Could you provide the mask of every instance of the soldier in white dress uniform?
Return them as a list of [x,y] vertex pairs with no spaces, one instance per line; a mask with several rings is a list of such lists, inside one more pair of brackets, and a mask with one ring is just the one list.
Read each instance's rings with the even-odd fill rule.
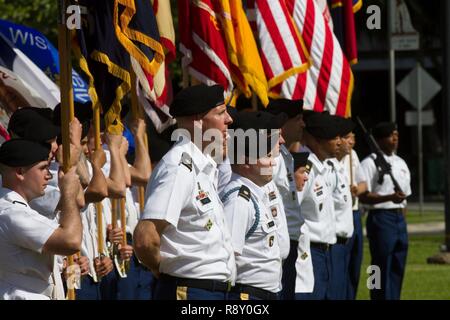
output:
[[[226,299],[235,277],[236,266],[229,232],[225,220],[222,203],[217,192],[217,165],[212,157],[221,154],[222,159],[226,155],[227,129],[232,120],[228,114],[224,102],[224,92],[221,86],[196,85],[185,89],[178,93],[170,108],[170,114],[177,119],[178,127],[183,130],[178,132],[178,141],[161,160],[153,172],[146,191],[145,209],[134,232],[135,250],[138,257],[159,278],[154,293],[154,299]],[[209,128],[216,134],[211,152],[210,142],[195,138],[194,134],[198,131],[203,135]]]
[[[224,204],[226,216],[231,233],[237,268],[236,283],[232,290],[231,298],[244,300],[278,300],[281,288],[282,258],[278,230],[278,225],[273,214],[269,192],[263,187],[272,181],[272,172],[279,146],[279,130],[288,117],[284,114],[275,116],[265,112],[247,112],[238,114],[234,120],[233,129],[254,130],[256,139],[252,141],[233,136],[234,143],[231,180],[225,188],[221,197]],[[254,156],[250,156],[250,148],[255,148]],[[280,212],[279,218],[285,218]],[[276,131],[273,135],[268,131]],[[266,146],[264,150],[260,145]]]
[[[283,289],[281,294],[283,300],[293,300],[295,296],[295,292],[312,292],[313,288],[313,277],[311,257],[309,246],[309,231],[301,212],[301,192],[298,192],[294,179],[294,171],[293,164],[294,160],[289,150],[291,149],[302,140],[303,132],[305,125],[303,119],[303,100],[295,100],[279,99],[275,100],[271,100],[266,110],[272,114],[286,113],[290,119],[282,126],[282,135],[284,142],[280,147],[280,155],[276,160],[276,165],[274,169],[274,177],[273,181],[276,185],[281,196],[286,216],[290,242],[290,249],[289,254],[283,264]],[[296,266],[301,266],[302,271],[296,272]],[[302,252],[298,261],[298,249]],[[299,238],[301,240],[299,248]]]
[[59,222],[45,217],[29,207],[29,201],[44,194],[45,187],[50,178],[48,167],[48,159],[50,146],[22,139],[13,139],[3,144],[0,148],[0,166],[3,180],[0,195],[0,299],[50,299],[61,298],[61,292],[57,292],[58,287],[53,273],[55,260],[54,255],[71,255],[80,250],[82,234],[80,214],[80,204],[76,201],[81,185],[73,167],[66,174],[59,177],[59,185],[61,192]]
[[319,300],[330,299],[329,295],[331,268],[331,264],[330,247],[336,243],[336,231],[333,198],[332,193],[336,185],[336,179],[331,176],[329,166],[325,163],[326,159],[334,157],[340,144],[339,129],[334,117],[326,113],[315,113],[307,117],[306,122],[305,135],[306,147],[310,152],[307,165],[308,179],[303,192],[303,198],[301,204],[301,211],[304,217],[310,233],[310,246],[314,276],[314,290],[310,293],[304,293],[296,292],[295,298],[300,300],[307,299]]
[[379,171],[376,162],[377,155],[371,154],[360,163],[366,175],[368,191],[361,195],[360,199],[369,209],[366,226],[371,256],[371,264],[379,267],[381,271],[381,287],[370,290],[371,299],[378,300],[400,300],[401,288],[405,270],[408,245],[408,238],[405,218],[407,201],[407,196],[411,195],[410,176],[410,171],[405,161],[395,154],[398,147],[398,131],[395,123],[383,122],[376,125],[372,131],[374,137],[377,141],[386,162],[390,165],[393,176],[402,190],[395,190],[393,181],[390,176]]

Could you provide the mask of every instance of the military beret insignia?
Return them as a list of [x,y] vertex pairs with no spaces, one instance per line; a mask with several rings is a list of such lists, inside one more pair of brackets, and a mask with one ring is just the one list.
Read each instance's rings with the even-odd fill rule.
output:
[[309,174],[311,170],[313,165],[311,161],[308,160],[306,164],[306,172]]

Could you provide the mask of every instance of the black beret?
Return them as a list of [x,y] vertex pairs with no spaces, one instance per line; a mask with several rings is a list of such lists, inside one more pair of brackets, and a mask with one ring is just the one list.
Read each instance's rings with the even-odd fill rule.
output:
[[248,98],[243,94],[242,94],[236,99],[235,108],[237,111],[241,111],[247,109],[253,110],[252,102],[252,98]]
[[303,100],[298,100],[278,99],[270,99],[269,103],[266,110],[271,113],[274,114],[286,113],[287,114],[289,118],[293,118],[300,114],[302,114],[303,108]]
[[[279,141],[274,134],[272,134],[267,130],[258,130],[257,135],[241,136],[236,134],[236,131],[232,136],[233,144],[230,150],[229,157],[232,163],[237,163],[236,160],[243,156],[254,159],[258,159],[265,156],[271,152]],[[238,154],[238,152],[242,152],[242,154]],[[249,138],[251,137],[256,138],[256,139]]]
[[[236,135],[236,132],[232,133],[232,137],[234,142],[234,149],[229,150],[234,154],[230,154],[230,159],[234,160],[238,158],[236,154],[237,150],[244,151],[244,155],[247,157],[255,155],[257,159],[265,156],[270,153],[278,141],[274,135],[273,137],[271,130],[274,129],[280,129],[288,119],[287,115],[284,113],[274,115],[264,111],[260,111],[256,112],[238,112],[233,120],[233,122],[230,126],[230,129],[241,129],[245,131],[252,129],[258,131],[255,137],[251,135],[257,139],[252,141],[243,137]],[[260,148],[265,145],[265,150]]]
[[52,123],[44,114],[50,114],[46,111],[38,110],[41,108],[29,107],[17,109],[11,116],[8,126],[8,131],[15,134],[21,138],[39,142],[44,142],[57,137],[60,133],[60,128]]
[[170,115],[173,117],[187,116],[200,114],[208,111],[224,103],[224,90],[222,86],[218,85],[208,86],[204,84],[197,85],[186,88],[179,92],[175,97],[170,107]]
[[303,121],[306,123],[308,117],[314,114],[316,114],[316,112],[312,110],[305,109],[304,108],[302,112],[303,116]]
[[355,123],[349,118],[347,118],[337,117],[338,124],[340,129],[340,136],[343,137],[345,136],[354,130],[355,126]]
[[297,152],[292,152],[291,154],[294,160],[294,173],[298,168],[302,167],[306,167],[307,162],[309,154],[309,152],[303,152],[295,153]]
[[396,130],[397,130],[397,126],[395,123],[389,122],[380,122],[382,123],[378,123],[372,130],[372,134],[376,139],[380,139],[388,137]]
[[272,114],[264,111],[250,112],[239,112],[234,115],[233,122],[228,128],[235,129],[241,129],[245,130],[250,129],[257,129],[255,130],[264,129],[280,129],[285,124],[288,119],[288,117],[285,113],[281,113],[277,115]]
[[45,161],[49,159],[50,145],[45,143],[41,143],[33,141],[22,139],[13,139],[3,143],[0,147],[0,163],[10,167],[19,167],[28,166],[32,165],[41,161]]
[[[90,126],[90,122],[93,118],[92,102],[84,103],[74,102],[74,115],[79,121],[82,125],[82,134],[81,139],[87,136]],[[55,106],[54,113],[53,123],[61,128],[61,105],[60,103]]]
[[317,138],[328,140],[330,140],[340,135],[341,131],[340,132],[340,127],[338,123],[337,117],[336,117],[324,112],[325,113],[314,113],[307,117],[306,122],[306,126],[305,128],[308,133]]

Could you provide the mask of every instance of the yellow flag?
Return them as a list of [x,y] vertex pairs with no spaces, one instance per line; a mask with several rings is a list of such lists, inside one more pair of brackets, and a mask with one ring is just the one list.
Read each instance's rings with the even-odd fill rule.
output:
[[159,32],[160,36],[160,41],[164,48],[166,56],[166,61],[169,63],[175,59],[176,50],[175,43],[175,33],[171,11],[171,7],[170,0],[152,0],[152,4],[153,8],[156,18]]
[[268,103],[268,86],[256,43],[249,23],[245,14],[241,0],[220,0],[220,20],[227,44],[227,48],[230,65],[230,69],[233,81],[236,83],[238,90],[245,94],[249,98],[252,94],[252,89],[262,102],[265,107]]

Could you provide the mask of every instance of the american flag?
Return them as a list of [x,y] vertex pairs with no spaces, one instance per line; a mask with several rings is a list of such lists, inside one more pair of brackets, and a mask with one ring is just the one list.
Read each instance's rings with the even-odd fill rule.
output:
[[340,44],[324,16],[323,12],[314,0],[286,0],[287,5],[289,12],[292,16],[310,54],[311,65],[307,72],[299,75],[296,82],[294,97],[304,98],[304,108],[320,112],[326,110],[333,114],[341,116],[350,116],[351,97],[353,89],[353,75],[349,63],[343,53]]
[[297,79],[298,74],[306,71],[308,67],[308,54],[284,0],[251,0],[247,2],[247,15],[250,23],[255,34],[255,38],[259,40],[261,59],[268,82],[270,97],[281,97],[289,99],[296,99],[295,95]]

